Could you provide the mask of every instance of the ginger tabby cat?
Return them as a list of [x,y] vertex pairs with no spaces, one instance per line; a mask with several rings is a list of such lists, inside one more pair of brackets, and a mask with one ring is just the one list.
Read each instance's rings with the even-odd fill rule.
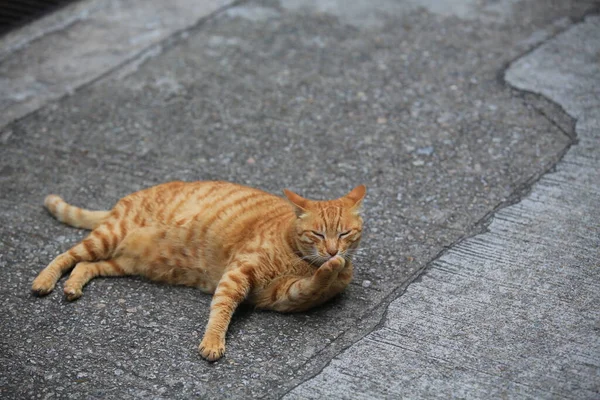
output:
[[50,195],[45,199],[45,206],[57,219],[69,225],[93,230],[83,241],[56,257],[34,280],[32,287],[34,294],[45,295],[52,291],[61,275],[75,266],[64,286],[64,292],[68,301],[82,297],[82,289],[93,277],[139,275],[156,281],[191,286],[213,295],[208,323],[198,350],[203,358],[213,362],[222,357],[225,350],[225,337],[232,315],[239,304],[245,301],[259,308],[287,312],[302,311],[323,303],[342,291],[352,279],[353,268],[350,260],[360,241],[363,220],[358,212],[367,188],[363,185],[358,186],[345,196],[332,201],[312,201],[284,189],[288,201],[263,191],[231,183],[206,181],[202,182],[170,182],[146,189],[124,197],[109,211],[90,211],[69,205],[58,196]]

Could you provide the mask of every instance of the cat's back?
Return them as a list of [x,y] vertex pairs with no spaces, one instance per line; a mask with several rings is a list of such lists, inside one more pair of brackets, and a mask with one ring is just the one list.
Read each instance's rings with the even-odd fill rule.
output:
[[158,222],[172,232],[181,232],[175,236],[180,237],[186,245],[199,249],[200,256],[205,265],[222,265],[233,254],[249,243],[262,244],[273,242],[273,238],[281,237],[280,231],[286,220],[295,217],[293,207],[284,199],[258,189],[223,181],[199,181],[195,182],[172,182],[156,186],[133,195],[153,220]]
[[275,217],[279,218],[293,215],[293,207],[282,198],[261,190],[238,184],[222,181],[206,181],[186,182],[176,181],[155,186],[132,194],[119,202],[128,207],[138,208],[146,221],[156,222],[176,226],[180,226],[193,224],[202,236],[217,232],[221,234],[238,236],[242,234],[247,235],[252,229],[257,229]]
[[220,228],[226,229],[226,227],[253,220],[257,217],[264,218],[276,211],[284,209],[293,213],[293,209],[287,201],[270,193],[254,188],[238,184],[222,181],[200,181],[185,184],[182,188],[182,198],[178,213],[182,216],[194,215],[197,220],[213,223]]

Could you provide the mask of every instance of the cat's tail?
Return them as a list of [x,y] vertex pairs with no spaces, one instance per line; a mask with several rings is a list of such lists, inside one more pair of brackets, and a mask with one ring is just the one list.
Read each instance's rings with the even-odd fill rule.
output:
[[108,211],[93,211],[73,206],[67,203],[60,197],[56,195],[49,195],[44,199],[44,204],[47,209],[57,220],[74,227],[89,229],[94,229],[99,225],[109,216],[110,212]]

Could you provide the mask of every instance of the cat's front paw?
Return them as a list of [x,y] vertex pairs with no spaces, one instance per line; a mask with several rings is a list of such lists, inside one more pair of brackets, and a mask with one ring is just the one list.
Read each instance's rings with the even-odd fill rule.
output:
[[320,267],[330,272],[338,272],[342,270],[345,266],[345,260],[342,256],[338,255],[334,257],[333,257],[326,262]]
[[345,266],[345,262],[344,258],[338,255],[330,259],[321,265],[316,272],[315,277],[320,286],[325,284],[335,277],[338,272],[342,270]]
[[223,357],[225,350],[225,341],[205,336],[201,342],[199,346],[199,351],[201,356],[208,361],[214,362],[218,360]]

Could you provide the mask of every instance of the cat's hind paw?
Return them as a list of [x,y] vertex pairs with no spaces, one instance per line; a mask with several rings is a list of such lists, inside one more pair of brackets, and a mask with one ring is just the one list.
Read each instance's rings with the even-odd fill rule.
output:
[[225,352],[225,345],[224,341],[217,340],[208,338],[205,337],[202,341],[199,346],[199,351],[201,356],[206,360],[212,362],[216,361],[223,357]]
[[67,286],[65,286],[64,290],[65,298],[69,301],[73,301],[79,298],[83,295],[83,293],[81,289],[74,288]]
[[53,290],[55,285],[43,278],[38,277],[33,281],[32,286],[32,293],[38,296],[44,296],[48,294]]

